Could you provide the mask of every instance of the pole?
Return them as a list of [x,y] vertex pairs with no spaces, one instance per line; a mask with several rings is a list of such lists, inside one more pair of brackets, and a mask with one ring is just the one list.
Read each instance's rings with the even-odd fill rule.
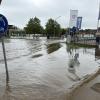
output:
[[98,36],[99,34],[99,26],[100,14],[100,0],[99,2],[99,12],[97,24],[97,28],[96,39],[96,43],[99,47],[100,40],[100,36]]
[[5,65],[6,75],[6,79],[7,83],[9,80],[9,76],[7,64],[6,54],[5,49],[4,39],[2,38],[1,37],[3,51],[4,59]]
[[100,1],[99,3],[99,12],[97,24],[97,32],[99,31],[98,28],[99,30],[99,26],[100,14]]
[[54,38],[55,36],[55,24],[56,20],[54,20]]
[[100,31],[98,30],[99,28],[99,20],[98,18],[97,25],[97,33]]

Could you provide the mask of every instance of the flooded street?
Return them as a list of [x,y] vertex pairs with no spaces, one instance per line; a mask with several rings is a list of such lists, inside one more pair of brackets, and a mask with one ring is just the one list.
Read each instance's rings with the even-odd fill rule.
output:
[[80,81],[85,77],[90,74],[91,74],[97,70],[99,65],[100,65],[100,55],[98,49],[94,48],[84,47],[75,46],[66,44],[66,43],[61,42],[61,40],[47,40],[44,38],[42,38],[38,40],[26,39],[11,39],[5,40],[6,51],[8,63],[9,74],[10,80],[8,84],[6,81],[5,68],[4,64],[2,50],[2,46],[0,42],[0,100],[66,100],[66,95],[69,89],[74,85]]

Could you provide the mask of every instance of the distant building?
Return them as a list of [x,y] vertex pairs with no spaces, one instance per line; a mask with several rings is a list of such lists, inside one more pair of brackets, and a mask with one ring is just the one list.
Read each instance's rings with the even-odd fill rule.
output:
[[97,30],[95,29],[86,29],[84,30],[80,30],[79,33],[82,34],[96,34]]
[[24,33],[26,33],[24,31],[16,26],[12,25],[8,25],[7,37],[8,35],[9,37],[12,36],[19,36],[23,34]]

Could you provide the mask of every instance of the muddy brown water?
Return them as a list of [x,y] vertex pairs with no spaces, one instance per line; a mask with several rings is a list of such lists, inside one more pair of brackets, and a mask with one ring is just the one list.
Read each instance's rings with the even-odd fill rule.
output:
[[[79,47],[70,45],[65,44],[67,43],[62,43],[58,42],[61,40],[54,41],[56,40],[47,40],[43,38],[42,38],[38,40],[15,39],[10,39],[5,41],[6,50],[8,63],[9,75],[10,79],[9,82],[6,82],[5,70],[3,58],[1,42],[0,45],[0,100],[66,100],[66,96],[67,92],[71,87],[77,83],[84,77],[87,75],[92,73],[97,70],[100,62],[99,58],[100,56],[97,52],[98,50],[94,48]],[[79,58],[75,58],[75,54],[79,54]],[[70,65],[72,66],[74,67],[70,67]]]

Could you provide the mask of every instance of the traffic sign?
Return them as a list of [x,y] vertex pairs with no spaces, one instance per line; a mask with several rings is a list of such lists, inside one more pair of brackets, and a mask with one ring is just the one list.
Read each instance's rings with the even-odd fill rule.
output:
[[5,47],[3,36],[5,36],[6,32],[8,28],[8,22],[5,16],[1,14],[0,15],[0,37],[2,44],[3,51],[4,57],[5,66],[6,72],[6,79],[7,83],[9,80],[9,76],[7,64],[7,60],[6,56]]
[[3,0],[0,0],[0,5],[2,1]]
[[8,27],[8,22],[5,16],[1,14],[0,15],[0,36],[4,36],[6,31],[7,31]]

